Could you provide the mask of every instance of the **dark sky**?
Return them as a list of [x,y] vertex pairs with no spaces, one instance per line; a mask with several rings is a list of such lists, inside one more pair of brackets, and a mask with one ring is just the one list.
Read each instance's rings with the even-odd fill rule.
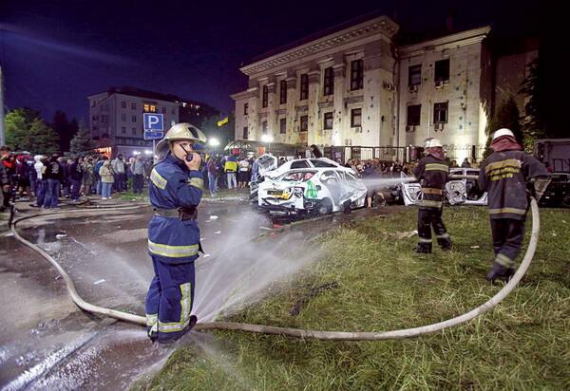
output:
[[370,12],[379,11],[391,17],[397,16],[399,24],[410,30],[438,29],[443,26],[450,9],[455,8],[455,24],[459,29],[491,24],[499,30],[513,35],[535,30],[536,0],[504,1],[500,0],[460,1],[348,0],[342,4],[338,1],[221,1],[157,0],[152,2],[117,0],[89,0],[53,1],[0,0],[0,58],[4,71],[6,104],[9,109],[25,106],[38,110],[50,121],[56,109],[64,110],[69,117],[86,118],[88,112],[87,95],[107,90],[110,86],[132,86],[160,92],[176,94],[188,99],[202,101],[226,112],[234,108],[229,94],[244,90],[247,78],[237,69],[256,56],[311,34]]

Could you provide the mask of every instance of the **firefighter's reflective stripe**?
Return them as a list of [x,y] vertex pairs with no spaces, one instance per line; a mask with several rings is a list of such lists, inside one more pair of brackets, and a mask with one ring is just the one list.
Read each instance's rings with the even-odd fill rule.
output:
[[167,184],[167,180],[159,174],[156,170],[157,169],[153,169],[150,176],[150,179],[153,184],[160,189],[163,190],[165,189]]
[[193,177],[188,180],[188,184],[192,186],[196,187],[200,189],[203,189],[204,184],[204,180],[201,178]]
[[146,314],[146,323],[147,327],[151,327],[155,325],[157,323],[158,319],[158,314]]
[[428,200],[423,199],[419,202],[419,206],[422,207],[442,208],[443,203],[442,201]]
[[516,172],[519,172],[522,167],[522,161],[517,159],[506,159],[504,160],[498,161],[490,163],[485,167],[485,173],[489,174],[488,173],[494,170],[504,169],[505,168],[509,168],[516,169]]
[[438,163],[427,163],[425,167],[425,171],[440,171],[449,172],[449,168],[447,165]]
[[443,190],[442,189],[430,188],[422,188],[423,193],[426,194],[442,195],[443,194]]
[[418,241],[420,243],[431,243],[431,239],[419,238]]
[[198,244],[194,245],[178,246],[174,246],[155,243],[148,239],[148,248],[150,253],[160,256],[174,258],[190,257],[198,254],[199,246]]
[[503,254],[499,253],[496,257],[494,261],[494,262],[507,268],[510,268],[514,266],[514,260],[511,260],[510,258]]
[[497,209],[490,209],[490,214],[509,214],[524,215],[526,214],[526,210],[515,208],[501,208]]
[[189,324],[191,303],[191,283],[185,283],[180,285],[180,289],[182,296],[180,302],[181,309],[180,318],[179,322],[171,322],[167,323],[158,321],[158,326],[159,332],[163,333],[183,331]]
[[439,235],[436,235],[436,238],[441,239],[449,239],[450,237],[451,236],[447,233]]

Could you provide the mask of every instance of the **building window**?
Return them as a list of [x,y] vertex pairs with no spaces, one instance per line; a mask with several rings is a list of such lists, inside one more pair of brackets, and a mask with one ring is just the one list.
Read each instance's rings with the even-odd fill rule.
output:
[[328,113],[324,113],[324,129],[333,129],[333,113],[331,112],[326,112]]
[[263,86],[262,93],[262,108],[267,108],[268,106],[268,88],[267,86]]
[[334,74],[333,67],[327,67],[329,68],[325,68],[324,75],[324,90],[323,92],[325,96],[332,95],[334,94]]
[[248,127],[243,127],[243,140],[247,140],[248,138]]
[[137,120],[137,116],[136,115],[132,115],[132,119],[131,117],[132,122],[136,122]]
[[145,103],[143,107],[144,108],[144,112],[151,113],[156,113],[156,105],[147,103]]
[[286,80],[282,80],[280,83],[280,104],[286,104],[287,102],[287,84]]
[[263,135],[267,135],[268,133],[268,123],[267,121],[263,121],[262,124],[262,133]]
[[421,121],[421,105],[409,105],[407,108],[407,125],[410,126],[419,126]]
[[434,106],[434,124],[447,123],[448,119],[448,102],[443,102],[441,103],[435,103]]
[[417,86],[421,85],[422,78],[421,77],[421,73],[422,65],[420,64],[418,65],[414,65],[409,67],[409,75],[408,86]]
[[300,84],[300,100],[304,100],[308,99],[309,91],[309,87],[308,74],[303,74],[301,75]]
[[281,118],[280,121],[280,134],[286,134],[286,118]]
[[121,119],[122,121],[126,121],[126,114],[122,113],[124,114],[121,114]]
[[121,108],[126,109],[126,102],[125,101],[121,101]]
[[351,127],[360,127],[362,123],[362,109],[360,108],[356,109],[352,109],[351,112]]
[[300,117],[300,127],[299,131],[302,132],[307,132],[308,130],[308,116],[306,115]]
[[131,104],[131,108],[132,110],[136,110],[137,106],[135,102],[132,102]]
[[121,134],[126,134],[126,127],[121,127]]
[[248,115],[249,108],[249,104],[247,103],[244,104],[244,109],[243,113],[244,115]]
[[135,136],[137,135],[137,129],[133,127],[131,131],[132,131],[132,135]]
[[166,107],[162,107],[161,109],[161,113],[164,114],[166,114]]
[[436,84],[445,82],[449,81],[450,75],[450,63],[449,59],[445,59],[445,60],[436,61],[435,64],[435,80]]
[[363,87],[363,78],[364,74],[363,61],[362,59],[358,60],[352,61],[351,66],[351,91],[362,89]]

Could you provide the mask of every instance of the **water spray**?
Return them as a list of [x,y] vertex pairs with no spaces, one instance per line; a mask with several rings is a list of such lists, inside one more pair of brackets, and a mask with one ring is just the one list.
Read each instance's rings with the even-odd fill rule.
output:
[[[345,341],[368,341],[409,338],[437,332],[449,328],[458,326],[478,317],[492,309],[505,299],[519,283],[527,271],[532,261],[537,246],[540,229],[540,219],[537,201],[531,197],[530,204],[532,215],[532,228],[530,240],[522,262],[511,280],[497,293],[485,303],[464,314],[448,320],[424,326],[383,332],[343,332],[310,330],[269,326],[265,325],[228,322],[214,322],[198,323],[193,330],[230,330],[264,334],[287,336],[305,339],[311,339]],[[21,237],[16,229],[17,223],[23,220],[39,216],[46,216],[46,214],[27,216],[14,221],[11,229],[16,239],[41,255],[53,265],[63,278],[72,299],[78,307],[88,312],[125,321],[147,327],[145,317],[94,305],[83,300],[77,292],[74,284],[70,277],[56,261],[44,250]],[[138,209],[149,205],[118,208],[122,210],[129,209]],[[97,210],[80,212],[97,214]],[[63,213],[50,213],[49,216],[58,215]]]

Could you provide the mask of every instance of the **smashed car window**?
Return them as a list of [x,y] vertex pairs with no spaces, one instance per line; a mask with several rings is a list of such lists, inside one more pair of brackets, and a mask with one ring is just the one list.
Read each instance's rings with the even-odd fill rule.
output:
[[285,175],[281,180],[284,181],[294,182],[301,181],[305,182],[312,178],[315,175],[316,171],[302,171],[300,172],[292,172]]
[[330,163],[329,162],[317,159],[312,159],[310,160],[314,167],[321,168],[326,168],[337,167],[337,165]]

